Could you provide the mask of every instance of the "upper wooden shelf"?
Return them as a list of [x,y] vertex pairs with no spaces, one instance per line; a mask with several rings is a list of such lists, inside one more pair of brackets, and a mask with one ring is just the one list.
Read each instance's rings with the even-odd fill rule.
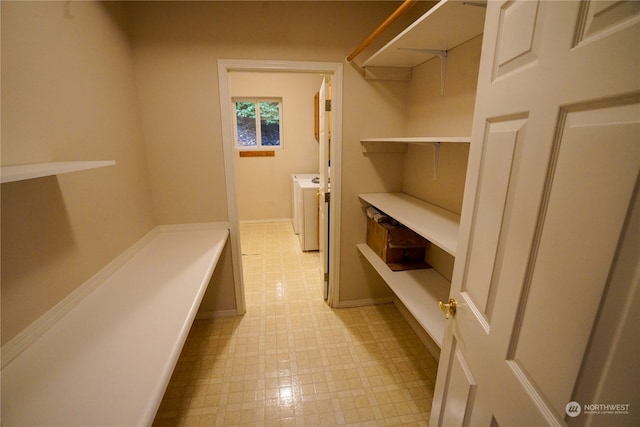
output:
[[433,58],[437,54],[424,50],[443,51],[448,51],[483,33],[486,0],[481,1],[442,0],[421,17],[364,62],[363,67],[379,66],[386,67],[412,68]]
[[5,166],[1,167],[1,182],[5,183],[55,175],[72,172],[115,165],[115,161],[111,160],[105,161],[78,161],[56,162],[41,163],[10,166]]
[[373,206],[406,226],[455,257],[457,246],[460,217],[456,214],[429,203],[416,198],[404,193],[365,193],[359,195],[360,199]]

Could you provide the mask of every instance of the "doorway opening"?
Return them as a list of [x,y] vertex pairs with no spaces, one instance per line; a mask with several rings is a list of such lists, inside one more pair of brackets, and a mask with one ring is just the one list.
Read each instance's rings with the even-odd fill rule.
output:
[[[330,128],[331,144],[326,144],[326,155],[322,155],[323,143],[319,144],[320,158],[320,179],[326,183],[331,182],[331,203],[327,202],[325,206],[327,220],[325,236],[326,244],[321,249],[320,259],[327,259],[323,265],[325,285],[325,298],[328,306],[335,306],[338,301],[338,279],[340,205],[341,138],[342,94],[342,63],[248,60],[218,60],[219,91],[221,112],[227,198],[231,246],[233,262],[237,313],[243,315],[246,311],[245,294],[240,236],[240,210],[238,196],[238,183],[236,179],[236,155],[234,122],[235,112],[232,108],[232,98],[238,94],[233,92],[232,78],[239,73],[285,73],[304,74],[329,77],[332,83],[331,120]],[[331,159],[331,169],[327,159]],[[287,141],[282,143],[286,147]],[[328,191],[328,184],[324,188]]]

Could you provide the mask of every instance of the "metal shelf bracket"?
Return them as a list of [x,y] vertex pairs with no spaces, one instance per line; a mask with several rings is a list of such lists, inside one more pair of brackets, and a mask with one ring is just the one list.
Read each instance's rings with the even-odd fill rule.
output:
[[425,53],[426,54],[435,55],[439,57],[441,61],[441,95],[444,95],[445,81],[446,71],[446,67],[448,52],[447,50],[426,49],[418,48],[399,48],[399,50],[405,50]]

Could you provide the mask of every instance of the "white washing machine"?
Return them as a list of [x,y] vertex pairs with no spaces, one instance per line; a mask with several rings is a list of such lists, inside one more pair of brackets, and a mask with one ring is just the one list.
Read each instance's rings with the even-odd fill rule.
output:
[[292,223],[295,234],[300,234],[303,222],[302,217],[302,211],[299,207],[299,197],[302,195],[300,186],[298,184],[298,179],[307,180],[312,180],[320,175],[318,174],[292,174]]
[[318,179],[318,174],[297,174],[292,175],[293,187],[293,220],[294,230],[299,236],[301,247],[303,251],[310,251],[319,250],[318,196],[319,182],[313,182]]

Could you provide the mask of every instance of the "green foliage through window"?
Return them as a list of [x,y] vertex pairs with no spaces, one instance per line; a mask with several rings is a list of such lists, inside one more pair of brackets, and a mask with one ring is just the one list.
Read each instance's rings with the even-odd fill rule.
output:
[[264,146],[277,147],[281,146],[281,131],[280,127],[281,101],[265,100],[239,100],[235,101],[236,119],[236,133],[237,147],[242,148],[260,147]]

